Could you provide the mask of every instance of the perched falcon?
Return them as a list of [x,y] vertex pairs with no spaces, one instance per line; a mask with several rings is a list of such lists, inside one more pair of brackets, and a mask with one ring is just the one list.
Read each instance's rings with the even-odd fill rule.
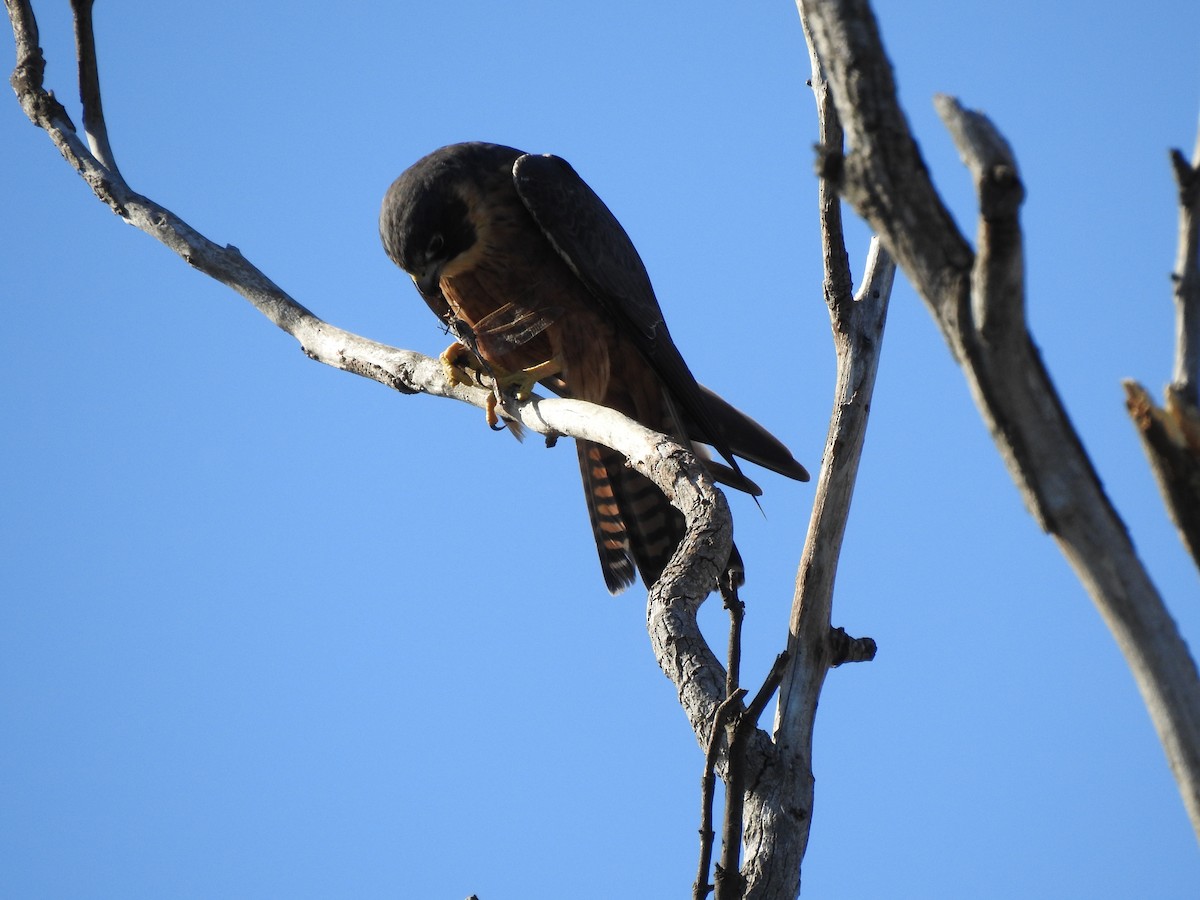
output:
[[[706,461],[716,480],[756,496],[762,491],[739,470],[737,456],[802,482],[810,477],[782,443],[751,419],[697,383],[670,337],[644,265],[624,229],[602,201],[564,160],[486,143],[462,143],[441,148],[413,164],[389,188],[381,206],[380,232],[387,255],[412,277],[425,301],[458,339],[441,357],[452,379],[462,379],[470,369],[492,376],[493,384],[523,397],[536,382],[559,394],[608,406],[651,428],[683,440],[712,446],[729,465]],[[615,594],[633,582],[636,568],[648,588],[656,581],[684,535],[684,518],[651,482],[626,465],[623,455],[589,442],[578,441],[578,455],[592,527],[607,586]],[[735,549],[730,568],[740,567]]]

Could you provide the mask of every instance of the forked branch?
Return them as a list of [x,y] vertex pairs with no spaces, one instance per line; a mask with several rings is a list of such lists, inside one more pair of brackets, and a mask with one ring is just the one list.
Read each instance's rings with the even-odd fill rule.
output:
[[1172,150],[1171,158],[1178,189],[1179,219],[1176,264],[1172,276],[1176,314],[1176,343],[1172,382],[1166,387],[1164,408],[1155,405],[1146,389],[1133,381],[1125,381],[1127,407],[1135,425],[1169,513],[1194,561],[1200,568],[1200,406],[1197,399],[1200,376],[1200,132],[1191,162],[1178,150]]
[[[44,65],[30,3],[6,0],[18,54],[12,83],[22,107],[105,204],[121,218],[168,246],[189,264],[235,290],[278,327],[295,338],[309,358],[377,381],[399,392],[442,395],[483,408],[490,395],[484,388],[448,384],[438,361],[369,340],[329,324],[291,297],[233,247],[214,243],[163,206],[133,190],[119,170],[104,120],[89,0],[73,0],[85,142],[61,104],[43,86]],[[626,455],[633,467],[656,483],[685,516],[688,534],[648,597],[648,628],[656,660],[677,688],[680,701],[699,740],[706,744],[727,694],[726,674],[701,633],[695,616],[716,582],[731,547],[731,526],[724,498],[688,450],[612,411],[577,401],[536,399],[506,405],[507,416],[529,429],[548,435],[562,434],[606,445]],[[816,696],[806,711],[799,711],[795,701],[780,702],[785,719],[778,744],[754,724],[780,678],[802,680],[846,660],[871,658],[873,643],[849,640],[829,627],[827,597],[806,606],[820,627],[804,625],[794,632],[793,651],[780,662],[748,710],[740,713],[731,733],[720,727],[726,745],[737,744],[738,776],[745,785],[744,879],[748,898],[793,898],[811,814],[811,752],[797,734],[810,736]],[[827,182],[822,186],[827,255],[826,291],[836,334],[847,338],[854,354],[873,344],[875,355],[841,359],[835,424],[829,440],[850,450],[826,453],[810,544],[842,529],[859,452],[893,266],[878,244],[873,246],[863,289],[852,299],[834,193]],[[806,561],[805,570],[821,568],[831,591],[834,548]],[[809,789],[808,800],[797,800],[797,783]],[[735,841],[726,858],[736,865]]]
[[[117,168],[104,123],[89,0],[74,0],[81,96],[90,145],[81,139],[65,109],[43,85],[45,64],[38,42],[37,24],[29,2],[6,0],[18,54],[12,84],[24,112],[41,128],[99,198],[120,217],[173,250],[189,264],[226,285],[251,302],[269,320],[297,340],[305,353],[316,361],[378,381],[401,393],[424,393],[452,398],[484,409],[491,392],[478,387],[448,384],[438,362],[418,353],[387,346],[330,325],[294,299],[231,246],[220,246],[195,230],[167,208],[133,190]],[[610,410],[579,401],[534,399],[505,406],[509,418],[532,430],[548,435],[562,434],[599,443],[623,453],[637,470],[657,484],[686,517],[687,535],[650,594],[648,622],[658,663],[676,685],[680,699],[697,735],[705,740],[713,714],[724,695],[724,671],[706,643],[696,621],[697,610],[714,585],[731,547],[731,525],[725,499],[688,449]],[[756,740],[759,746],[768,739],[759,731]]]
[[[895,266],[878,241],[873,238],[861,287],[853,294],[836,186],[824,171],[818,185],[818,213],[822,238],[825,295],[837,359],[837,376],[831,421],[815,493],[813,510],[799,566],[792,608],[786,664],[781,663],[781,682],[769,779],[760,779],[748,794],[745,815],[745,860],[742,871],[747,897],[762,900],[795,897],[799,892],[800,873],[813,819],[813,773],[812,740],[818,697],[830,666],[843,662],[874,657],[874,641],[856,641],[831,627],[833,583],[865,437]],[[842,157],[843,132],[822,65],[813,53],[811,83],[817,104],[820,151],[832,160]]]
[[1111,630],[1132,671],[1157,730],[1193,825],[1200,836],[1200,678],[1184,641],[1134,549],[1124,525],[1105,492],[1043,364],[1025,324],[1021,233],[1018,216],[1022,190],[1014,157],[991,123],[945,98],[937,105],[976,181],[981,206],[975,253],[961,236],[931,182],[898,100],[876,21],[866,0],[797,0],[808,25],[853,151],[838,167],[841,193],[879,236],[927,304],[964,373],[976,403],[1029,510],[1060,547]]

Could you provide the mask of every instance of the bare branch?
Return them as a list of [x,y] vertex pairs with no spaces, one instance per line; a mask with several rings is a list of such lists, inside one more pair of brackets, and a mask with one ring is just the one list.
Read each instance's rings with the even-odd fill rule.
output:
[[[727,502],[689,450],[609,409],[579,401],[533,398],[522,403],[506,402],[505,414],[525,427],[550,436],[561,434],[602,444],[626,455],[630,465],[658,485],[684,515],[688,532],[648,599],[648,626],[658,663],[673,682],[699,741],[706,742],[715,709],[724,697],[724,671],[705,641],[696,620],[697,609],[715,585],[730,552],[732,531]],[[326,323],[286,293],[231,246],[222,247],[199,233],[168,209],[132,190],[114,165],[106,165],[81,141],[64,109],[43,86],[44,61],[38,43],[36,22],[28,2],[6,0],[17,49],[17,66],[11,81],[24,111],[44,131],[101,200],[126,221],[168,246],[194,267],[232,288],[284,331],[296,338],[309,358],[372,379],[403,393],[420,392],[449,397],[484,408],[491,393],[483,388],[448,384],[438,362],[415,352],[384,346]],[[93,136],[104,134],[89,21],[90,1],[78,0],[77,9],[84,101]],[[753,742],[759,766],[768,740],[760,731]],[[99,140],[101,151],[111,164],[114,155]]]
[[[847,0],[837,3],[796,0],[819,65],[830,83],[832,96],[850,153],[843,156],[839,148],[823,147],[820,171],[867,222],[924,298],[937,308],[939,316],[951,319],[961,314],[960,304],[966,297],[972,252],[931,183],[905,117],[895,98],[895,86],[890,64],[860,66],[857,54],[867,54],[869,59],[882,58],[881,39],[867,0]],[[905,228],[882,229],[880,224],[904,218]]]
[[[732,809],[727,797],[727,815],[744,814],[744,864],[736,873],[736,853],[729,843],[716,881],[733,895],[756,899],[793,897],[798,893],[800,865],[807,844],[812,810],[811,737],[816,698],[828,667],[853,655],[864,659],[873,654],[873,642],[838,642],[829,625],[833,575],[861,448],[895,265],[873,240],[864,286],[857,298],[853,297],[837,193],[829,178],[842,176],[836,165],[820,169],[819,206],[825,274],[824,289],[838,354],[838,384],[832,421],[804,556],[801,564],[788,653],[780,656],[771,677],[740,722],[750,729],[774,691],[777,678],[783,682],[774,746],[761,753],[763,772],[753,775],[754,747],[748,748],[746,778],[740,772],[741,737],[762,735],[758,730],[730,734],[728,795],[740,793],[742,784],[747,784],[744,810]],[[841,160],[842,130],[815,50],[811,83],[818,105],[821,152],[826,160]],[[824,591],[824,599],[801,602],[801,595],[814,597]],[[797,627],[802,607],[807,609],[803,627]],[[727,836],[733,833],[729,820],[723,830]],[[817,557],[815,547],[828,547]]]
[[79,74],[80,95],[83,112],[83,123],[90,147],[98,162],[111,172],[117,172],[117,166],[109,141],[102,105],[98,67],[95,47],[92,11],[94,0],[72,0],[71,4],[74,12],[75,33]]
[[800,562],[793,605],[789,647],[794,659],[783,683],[775,728],[777,742],[810,747],[816,700],[826,672],[832,661],[830,638],[833,585],[861,455],[878,362],[882,334],[895,267],[876,240],[872,241],[864,282],[855,301],[856,327],[843,335],[834,334],[838,355],[838,376],[833,414],[807,538]]
[[1145,388],[1128,379],[1124,384],[1126,395],[1126,406],[1138,432],[1168,511],[1195,563],[1200,567],[1200,419],[1194,407],[1186,403],[1173,387],[1167,389],[1167,409],[1156,407]]
[[64,157],[86,181],[100,200],[126,221],[168,246],[194,267],[236,290],[282,330],[296,337],[305,353],[317,361],[368,377],[404,393],[426,392],[479,405],[485,403],[489,392],[476,388],[450,386],[440,373],[440,364],[422,355],[379,344],[326,323],[287,294],[231,246],[219,247],[169,210],[133,191],[117,170],[102,165],[79,138],[66,112],[43,86],[44,61],[37,43],[37,27],[28,3],[7,0],[18,52],[17,66],[11,81],[22,107],[34,123],[45,130]]
[[793,873],[797,881],[787,888],[797,893],[800,866],[807,844],[813,808],[812,738],[818,699],[827,670],[839,659],[830,626],[833,585],[862,449],[882,342],[882,335],[895,267],[877,240],[873,238],[862,286],[854,300],[830,303],[838,370],[834,406],[806,540],[799,565],[789,633],[789,662],[784,672],[775,722],[775,739],[779,758],[787,762],[776,770],[771,792],[752,798],[757,807],[747,815],[746,864],[749,897],[788,896],[784,887],[769,881],[781,872]]
[[972,318],[975,328],[995,342],[1024,329],[1024,282],[1023,243],[1018,214],[1024,195],[1014,154],[1004,138],[987,118],[976,112],[964,109],[953,96],[937,95],[934,100],[935,107],[950,132],[962,159],[972,174],[980,200],[979,250],[972,271]]
[[[827,178],[818,178],[818,214],[820,225],[824,276],[823,280],[824,296],[832,317],[834,330],[843,331],[848,328],[852,305],[853,284],[849,258],[845,246],[841,210],[841,200],[835,185]],[[823,157],[830,155],[840,158],[843,152],[845,137],[825,74],[815,53],[807,23],[800,17],[809,52],[811,75],[809,81],[817,107],[818,135],[818,153]]]
[[[1066,413],[1024,324],[1022,280],[1015,274],[1021,248],[1015,208],[1021,198],[1014,164],[1010,176],[992,179],[998,197],[989,197],[988,177],[979,182],[981,210],[977,259],[930,210],[941,207],[897,102],[887,59],[866,0],[799,0],[804,16],[812,19],[817,54],[828,70],[836,104],[860,162],[845,167],[856,173],[844,195],[889,247],[929,306],[966,377],[975,401],[1030,511],[1045,530],[1052,534],[1108,625],[1129,664],[1160,737],[1195,829],[1200,836],[1200,678],[1184,641],[1145,570]],[[961,126],[960,152],[982,173],[997,171],[987,164],[1003,141],[974,139],[995,129],[943,102]]]
[[701,842],[701,851],[697,877],[693,885],[693,900],[703,900],[714,888],[709,882],[709,877],[715,833],[713,827],[713,809],[715,793],[716,771],[727,722],[738,710],[747,691],[736,688],[717,709],[713,721],[705,756],[705,767],[702,782],[702,816],[700,832]]
[[1173,275],[1176,310],[1176,348],[1173,384],[1182,401],[1193,407],[1200,406],[1200,129],[1190,164],[1179,150],[1173,150],[1171,156],[1179,193],[1179,234],[1176,264]]
[[740,678],[741,639],[745,608],[745,603],[739,599],[737,586],[729,579],[722,579],[720,589],[724,602],[724,607],[728,610],[730,617],[730,626],[727,655],[726,690],[726,697],[732,696],[739,686]]
[[16,62],[10,83],[24,112],[37,125],[50,130],[45,123],[54,123],[58,128],[73,132],[75,127],[65,109],[51,93],[43,89],[45,62],[39,43],[37,23],[29,3],[21,0],[5,0],[14,34],[16,53]]
[[1176,344],[1172,383],[1166,389],[1165,409],[1156,406],[1145,389],[1131,380],[1124,382],[1127,408],[1142,440],[1144,449],[1170,516],[1195,562],[1200,566],[1200,407],[1198,403],[1198,368],[1200,364],[1200,135],[1190,164],[1179,150],[1172,150],[1171,157],[1179,195],[1179,229],[1176,265],[1172,276],[1176,311]]

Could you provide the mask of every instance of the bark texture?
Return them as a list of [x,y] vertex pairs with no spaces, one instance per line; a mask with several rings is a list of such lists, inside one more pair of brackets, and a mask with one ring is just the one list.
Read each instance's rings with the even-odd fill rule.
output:
[[1200,133],[1190,162],[1179,150],[1172,151],[1171,158],[1179,196],[1179,228],[1176,263],[1172,276],[1176,318],[1175,353],[1172,380],[1165,390],[1165,407],[1155,405],[1146,389],[1132,381],[1125,383],[1128,410],[1135,425],[1169,513],[1194,561],[1200,567],[1200,399],[1197,392],[1200,381]]
[[1122,520],[1110,502],[1053,385],[1025,323],[1022,234],[1018,215],[1024,192],[1013,152],[990,121],[948,97],[938,97],[937,107],[975,181],[980,205],[975,251],[959,233],[932,184],[898,103],[891,71],[872,12],[865,0],[798,0],[802,17],[811,31],[815,51],[829,75],[833,98],[852,152],[844,157],[826,150],[822,168],[836,178],[842,195],[867,221],[925,301],[962,370],[982,416],[1029,511],[1058,544],[1112,632],[1134,676],[1164,748],[1194,828],[1200,836],[1200,676],[1177,627],[1137,555]]

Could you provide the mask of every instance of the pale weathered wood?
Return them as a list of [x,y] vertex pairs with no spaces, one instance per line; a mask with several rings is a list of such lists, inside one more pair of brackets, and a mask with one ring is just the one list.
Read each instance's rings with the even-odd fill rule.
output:
[[1200,370],[1200,132],[1191,163],[1177,149],[1170,154],[1178,188],[1179,216],[1176,263],[1172,276],[1176,318],[1175,354],[1172,381],[1165,389],[1165,407],[1155,405],[1146,389],[1132,381],[1125,382],[1127,408],[1136,427],[1168,512],[1196,564],[1200,568],[1200,402],[1198,398]]
[[[232,288],[285,332],[293,336],[311,359],[374,380],[403,393],[424,393],[456,399],[484,409],[491,393],[483,388],[448,384],[440,363],[421,354],[380,344],[325,322],[286,293],[231,246],[216,245],[162,205],[133,191],[116,169],[101,162],[77,134],[66,112],[42,86],[43,66],[35,21],[29,3],[6,0],[17,48],[17,67],[12,80],[19,102],[34,123],[44,129],[64,157],[118,216],[166,245],[194,267]],[[506,413],[530,430],[549,435],[565,435],[599,443],[625,454],[633,467],[656,483],[687,518],[688,534],[651,593],[649,623],[659,663],[677,685],[684,710],[700,735],[724,693],[724,671],[705,642],[696,623],[696,611],[715,584],[718,569],[728,557],[732,530],[726,500],[689,450],[613,411],[582,401],[534,398],[523,403],[507,402]],[[95,65],[95,53],[82,53],[82,81],[95,85],[98,103],[98,78],[86,69]],[[78,21],[80,47],[90,46],[88,22]],[[102,118],[94,126],[102,133]]]
[[[119,171],[104,128],[90,19],[91,0],[76,0],[76,34],[89,143],[82,141],[65,110],[43,86],[44,61],[38,46],[37,24],[28,1],[6,0],[18,53],[12,83],[24,112],[45,131],[60,152],[112,212],[173,250],[190,265],[235,290],[278,327],[296,339],[305,354],[316,361],[375,380],[402,393],[423,393],[447,397],[484,408],[491,394],[483,388],[448,384],[440,363],[421,354],[380,344],[327,323],[284,291],[233,247],[215,244],[162,205],[132,190]],[[630,465],[657,484],[686,518],[687,534],[648,597],[647,625],[657,662],[675,685],[683,710],[701,742],[707,739],[715,709],[724,698],[726,673],[704,638],[697,621],[697,610],[714,587],[730,551],[732,528],[726,499],[689,449],[611,410],[580,401],[533,398],[524,402],[505,401],[507,419],[544,435],[564,435],[603,444],[626,455]],[[745,766],[754,777],[763,771],[770,741],[765,732],[757,729],[749,736]]]
[[975,176],[980,205],[977,253],[972,253],[938,198],[900,108],[873,14],[865,0],[797,0],[812,29],[818,54],[829,73],[834,99],[853,150],[841,163],[843,195],[872,226],[927,304],[964,373],[974,399],[1026,505],[1043,529],[1052,535],[1108,625],[1128,663],[1157,730],[1192,823],[1200,836],[1200,678],[1184,641],[1139,558],[1072,425],[1025,326],[1019,210],[1022,190],[1014,159],[989,123],[950,100],[939,101],[939,108],[957,141],[959,152]]
[[1172,151],[1172,161],[1179,193],[1179,219],[1176,262],[1173,276],[1176,313],[1176,347],[1172,383],[1184,402],[1193,407],[1200,406],[1200,128],[1196,142],[1190,163],[1179,150]]
[[[817,588],[798,589],[793,643],[797,649],[789,674],[788,699],[781,704],[780,742],[752,726],[770,694],[761,690],[738,729],[738,742],[746,741],[740,766],[746,781],[744,870],[748,898],[792,898],[798,889],[799,865],[807,842],[811,810],[811,736],[816,694],[829,666],[849,658],[870,658],[870,642],[850,642],[828,627],[832,573],[856,468],[893,267],[876,244],[862,293],[851,299],[834,193],[826,182],[821,189],[827,260],[826,293],[839,346],[839,376],[833,428],[822,477],[821,500],[810,543],[829,542],[804,562],[798,584],[817,584]],[[430,393],[485,407],[490,395],[486,389],[447,383],[440,363],[423,355],[383,345],[333,326],[296,301],[232,247],[215,244],[162,205],[134,191],[119,172],[104,124],[90,16],[92,0],[75,0],[77,46],[87,143],[81,140],[65,110],[42,85],[44,65],[37,43],[36,23],[28,2],[6,0],[17,48],[17,65],[12,81],[22,107],[93,190],[118,216],[168,246],[190,265],[232,288],[298,343],[311,359],[378,381],[402,393]],[[648,596],[647,625],[656,659],[676,687],[680,702],[701,744],[709,739],[716,711],[726,695],[725,672],[700,631],[696,612],[713,587],[731,545],[731,525],[724,497],[688,449],[611,411],[579,401],[534,399],[504,405],[507,416],[530,431],[592,440],[622,452],[633,467],[656,483],[687,520],[687,536]],[[807,802],[796,792],[809,789]]]
[[[787,645],[791,658],[781,688],[774,729],[776,770],[747,801],[746,854],[747,898],[781,900],[799,894],[800,870],[813,820],[813,731],[818,699],[829,667],[848,660],[838,657],[831,628],[833,584],[863,448],[895,265],[873,238],[862,286],[855,298],[842,297],[830,304],[837,366],[833,408],[821,469],[818,474],[812,516],[798,569]],[[874,644],[865,640],[858,645],[869,649],[855,658],[870,659]]]

